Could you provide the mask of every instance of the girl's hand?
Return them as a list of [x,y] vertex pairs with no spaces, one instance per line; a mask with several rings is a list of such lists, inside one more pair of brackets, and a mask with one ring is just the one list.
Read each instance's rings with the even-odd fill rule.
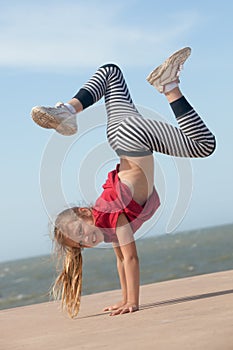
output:
[[139,309],[138,305],[137,305],[133,303],[128,303],[124,304],[125,305],[119,307],[116,311],[112,312],[111,312],[110,316],[113,316],[121,314],[130,313],[137,311]]
[[110,311],[117,310],[127,303],[123,302],[125,301],[122,301],[118,302],[115,304],[111,306],[109,306],[103,309],[103,311]]

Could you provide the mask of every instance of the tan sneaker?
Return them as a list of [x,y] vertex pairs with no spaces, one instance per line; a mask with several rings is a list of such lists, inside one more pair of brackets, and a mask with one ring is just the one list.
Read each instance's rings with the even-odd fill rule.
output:
[[172,55],[162,64],[151,72],[149,76],[147,77],[147,81],[157,89],[160,93],[164,93],[164,86],[169,83],[176,82],[180,83],[179,82],[179,74],[182,67],[187,58],[190,56],[191,52],[191,48],[187,47],[184,48],[176,52]]
[[58,102],[55,107],[51,107],[37,106],[32,108],[31,115],[35,123],[44,128],[51,129],[55,129],[59,133],[67,136],[75,134],[77,131],[76,114],[71,113],[67,107],[62,103]]

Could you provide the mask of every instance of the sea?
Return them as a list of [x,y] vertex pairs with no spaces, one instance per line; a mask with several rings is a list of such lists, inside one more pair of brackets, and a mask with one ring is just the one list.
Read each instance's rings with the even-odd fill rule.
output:
[[[140,266],[141,285],[175,279],[233,269],[233,224],[227,225],[171,234],[166,234],[159,236],[137,240],[137,244]],[[50,293],[51,285],[56,277],[56,262],[53,256],[42,256],[0,263],[0,310],[5,309],[50,301],[51,300]],[[83,286],[82,295],[86,295],[120,288],[117,273],[114,253],[112,249],[95,249],[84,249],[83,256],[84,263],[83,270]]]

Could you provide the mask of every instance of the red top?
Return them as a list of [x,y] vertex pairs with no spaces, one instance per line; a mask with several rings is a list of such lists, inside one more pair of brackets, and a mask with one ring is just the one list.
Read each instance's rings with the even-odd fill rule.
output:
[[104,242],[118,242],[116,232],[117,221],[120,214],[125,213],[134,234],[144,222],[150,219],[158,208],[160,204],[159,196],[154,188],[152,193],[144,205],[142,206],[132,199],[132,195],[128,186],[120,181],[118,175],[119,163],[114,171],[109,172],[108,177],[104,185],[102,186],[104,190],[101,195],[97,200],[93,208],[93,213],[95,221],[95,225],[101,229],[104,235]]

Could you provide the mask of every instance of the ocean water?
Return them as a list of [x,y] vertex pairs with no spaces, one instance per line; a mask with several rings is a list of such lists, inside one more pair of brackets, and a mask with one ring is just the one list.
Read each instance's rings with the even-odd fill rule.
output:
[[[145,284],[209,273],[233,269],[233,225],[226,225],[224,226],[179,233],[138,240],[137,244],[140,263],[141,284]],[[50,287],[56,276],[55,262],[51,256],[43,256],[8,262],[0,263],[0,309],[3,309],[44,302],[50,300],[49,291]],[[119,288],[119,284],[117,274],[114,253],[112,249],[85,249],[83,256],[84,260],[83,277],[83,295],[95,293]]]

